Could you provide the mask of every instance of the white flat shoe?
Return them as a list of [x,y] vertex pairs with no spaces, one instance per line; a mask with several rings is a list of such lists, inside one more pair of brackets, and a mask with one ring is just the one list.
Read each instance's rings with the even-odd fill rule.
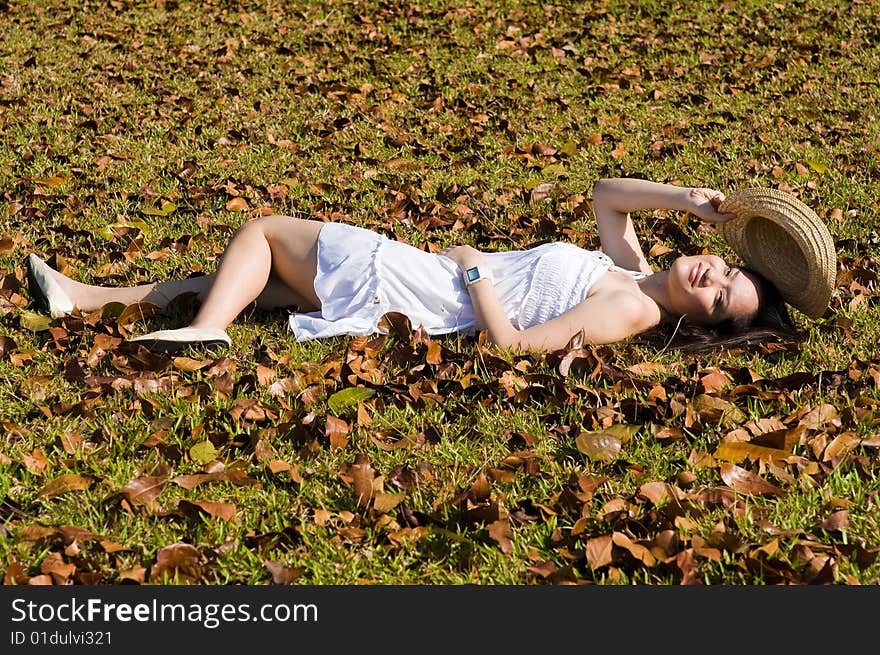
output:
[[27,259],[27,271],[30,296],[37,306],[48,312],[52,318],[59,318],[70,314],[75,306],[54,278],[51,267],[33,252]]
[[180,350],[188,346],[193,346],[205,348],[227,347],[231,345],[231,339],[224,330],[213,328],[205,328],[186,327],[182,328],[157,331],[131,338],[129,342],[142,345],[151,350],[167,353],[172,353]]

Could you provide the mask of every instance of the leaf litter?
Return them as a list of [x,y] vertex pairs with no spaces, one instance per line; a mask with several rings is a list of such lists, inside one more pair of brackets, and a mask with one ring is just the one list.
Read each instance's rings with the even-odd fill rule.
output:
[[[262,580],[279,585],[321,578],[306,542],[326,538],[352,559],[370,552],[444,549],[466,572],[478,549],[489,549],[518,581],[533,584],[585,584],[646,579],[682,584],[724,581],[800,584],[877,582],[877,540],[856,532],[876,508],[876,487],[857,502],[833,496],[831,478],[877,479],[879,361],[859,349],[858,311],[875,308],[879,239],[867,231],[837,241],[841,254],[831,313],[816,329],[857,352],[843,367],[798,368],[774,377],[743,366],[650,359],[622,348],[592,347],[578,339],[546,357],[511,356],[474,343],[432,337],[400,315],[385,315],[382,336],[351,338],[313,361],[252,343],[246,359],[166,357],[125,344],[130,332],[163,316],[152,304],[108,305],[100,311],[55,320],[26,308],[24,270],[13,267],[2,282],[0,356],[33,409],[1,418],[8,448],[0,464],[10,476],[10,492],[0,506],[6,540],[23,546],[6,559],[4,584],[208,583],[228,547],[260,555]],[[82,97],[58,121],[88,115],[78,126],[101,150],[87,166],[36,138],[23,149],[22,163],[41,158],[51,170],[32,175],[19,168],[4,178],[7,214],[17,221],[0,237],[0,254],[13,262],[22,249],[47,251],[62,272],[87,263],[96,284],[152,279],[155,267],[226,240],[231,230],[218,216],[258,216],[288,204],[302,186],[310,218],[348,220],[362,195],[376,196],[378,211],[362,223],[387,232],[465,238],[479,246],[522,245],[563,237],[594,247],[595,237],[575,223],[589,212],[589,201],[572,182],[581,158],[605,175],[679,153],[700,139],[703,157],[724,151],[712,132],[745,117],[755,131],[754,159],[732,164],[737,179],[757,178],[813,200],[829,175],[877,172],[880,144],[855,110],[833,110],[833,121],[802,115],[805,140],[785,156],[765,151],[777,124],[760,117],[726,116],[674,67],[640,56],[659,47],[673,60],[674,36],[655,32],[653,19],[609,20],[603,9],[584,7],[569,25],[548,5],[502,17],[497,9],[461,7],[453,18],[475,28],[450,35],[451,46],[490,53],[500,75],[514,65],[569,67],[584,74],[584,92],[623,103],[574,128],[527,139],[514,118],[516,100],[498,94],[484,104],[479,73],[446,72],[419,48],[373,28],[385,18],[403,19],[415,35],[452,16],[413,6],[398,17],[385,5],[367,7],[345,27],[361,50],[338,65],[351,66],[405,50],[418,76],[408,97],[399,77],[357,86],[321,57],[334,36],[306,10],[298,19],[311,49],[295,52],[288,26],[259,35],[253,46],[285,63],[285,92],[322,105],[299,134],[262,133],[256,125],[267,104],[255,97],[245,103],[234,77],[218,97],[205,82],[194,82],[214,107],[250,105],[234,125],[163,164],[179,185],[119,182],[137,156],[127,137],[140,128],[124,111],[102,116]],[[818,47],[780,35],[767,8],[748,18],[721,9],[756,50],[745,54],[722,43],[716,51],[699,53],[698,75],[742,95],[769,88],[781,100],[792,81],[813,93],[830,82],[806,65],[822,56]],[[309,181],[292,165],[270,184],[235,169],[234,159],[265,140],[280,161],[313,148],[359,172],[367,187],[342,175]],[[496,161],[524,173],[527,182],[420,185],[435,159],[455,169],[485,159],[489,134],[506,135]],[[699,251],[703,245],[672,214],[653,215],[651,258]],[[162,91],[149,110],[165,131],[184,125],[201,135],[195,97]],[[630,95],[706,110],[641,131],[624,107]],[[121,434],[94,425],[105,419],[126,425],[145,416],[126,451],[143,469],[121,479],[103,472]],[[539,77],[526,83],[532,120],[565,115],[578,98],[556,93]],[[157,71],[169,64],[143,50],[148,28],[128,26],[99,37]],[[117,526],[118,514],[145,518],[179,537],[148,552]],[[185,69],[223,68],[243,56],[232,39],[212,50],[171,51]],[[44,521],[44,511],[80,502],[93,504],[109,518],[101,530]],[[135,98],[132,84],[154,88],[153,76],[133,63],[108,71],[108,93]],[[774,508],[814,489],[821,500],[796,528],[773,524]],[[453,437],[468,444],[492,437],[484,458],[453,466],[438,455]],[[245,524],[233,545],[190,539],[197,524]],[[298,496],[280,528],[261,494],[292,490]],[[643,462],[641,444],[668,455],[675,464],[662,476]],[[166,397],[192,402],[193,425],[170,420]],[[830,9],[805,14],[799,20],[828,30],[845,18]],[[859,210],[832,206],[823,217],[839,227],[859,221]],[[26,102],[14,74],[0,84],[4,106]],[[770,360],[803,354],[799,345],[775,344],[758,353]],[[853,26],[834,48],[857,49],[863,27]],[[832,163],[823,146],[852,142],[851,152]],[[507,417],[531,412],[540,426],[504,426]],[[594,51],[574,42],[587,29],[591,40],[621,45]],[[353,116],[382,135],[381,149],[368,142]],[[53,437],[42,428],[50,422],[78,421]],[[113,204],[117,192],[124,204],[105,215],[80,215]],[[481,411],[494,412],[491,432],[479,424]],[[867,97],[873,87],[853,78],[847,82]],[[409,410],[428,419],[394,421]],[[199,147],[218,155],[216,163],[202,159]],[[508,33],[492,32],[493,21],[509,26]],[[41,225],[39,236],[19,225]]]

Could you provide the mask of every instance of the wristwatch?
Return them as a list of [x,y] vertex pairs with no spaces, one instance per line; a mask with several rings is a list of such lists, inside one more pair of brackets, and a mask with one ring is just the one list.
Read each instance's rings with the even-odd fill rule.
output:
[[483,273],[478,266],[473,266],[466,269],[464,273],[464,277],[467,287],[483,279],[489,279],[491,282],[491,277],[487,274]]

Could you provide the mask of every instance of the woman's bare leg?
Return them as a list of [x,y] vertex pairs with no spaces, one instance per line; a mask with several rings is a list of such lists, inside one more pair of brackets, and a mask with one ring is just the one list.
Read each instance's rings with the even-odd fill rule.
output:
[[[241,227],[223,254],[212,284],[190,327],[225,329],[245,307],[259,298],[272,274],[300,298],[301,309],[310,310],[320,308],[320,302],[314,290],[314,281],[317,271],[317,241],[322,222],[297,219],[284,216],[268,216],[250,222]],[[270,288],[267,292],[271,293],[278,288]]]
[[195,292],[202,305],[193,322],[193,327],[217,327],[223,330],[246,306],[255,301],[262,308],[296,305],[304,312],[320,309],[320,302],[315,293],[313,284],[317,269],[317,237],[323,222],[280,216],[268,216],[248,222],[239,229],[222,256],[218,270],[209,275],[179,280],[125,287],[108,287],[83,284],[56,272],[55,279],[78,309],[92,312],[110,302],[132,303],[149,302],[164,308],[179,294]]

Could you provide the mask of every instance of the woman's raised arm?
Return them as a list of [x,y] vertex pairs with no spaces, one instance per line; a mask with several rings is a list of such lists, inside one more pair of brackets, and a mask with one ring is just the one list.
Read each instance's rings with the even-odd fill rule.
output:
[[659,209],[685,211],[693,214],[708,222],[720,222],[730,217],[716,212],[719,203],[724,200],[724,194],[713,189],[685,187],[633,178],[600,179],[595,183],[593,193],[593,205],[602,248],[618,266],[647,273],[652,271],[638,241],[629,213],[637,211]]

